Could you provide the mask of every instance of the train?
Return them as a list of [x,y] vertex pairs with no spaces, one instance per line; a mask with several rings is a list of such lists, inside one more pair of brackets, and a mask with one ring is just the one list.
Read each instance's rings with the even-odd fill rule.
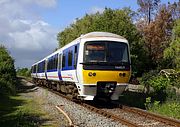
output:
[[131,69],[130,50],[128,41],[123,37],[119,35],[107,32],[90,32],[81,36],[49,55],[37,62],[32,65],[31,70],[31,76],[34,82],[39,85],[44,85],[55,90],[65,94],[70,97],[75,99],[88,100],[93,100],[96,98],[106,98],[112,100],[118,100],[120,96],[127,86],[131,75]]

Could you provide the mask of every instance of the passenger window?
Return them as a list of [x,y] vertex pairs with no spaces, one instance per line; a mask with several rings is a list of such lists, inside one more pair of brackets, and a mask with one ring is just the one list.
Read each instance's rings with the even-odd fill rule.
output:
[[68,66],[72,66],[72,51],[71,49],[68,53]]
[[76,70],[77,62],[77,46],[75,46],[74,55],[74,67]]
[[55,69],[57,69],[58,61],[58,54],[56,54],[55,57]]
[[35,73],[37,73],[37,67],[39,66],[35,65]]
[[62,62],[62,56],[63,55],[59,54],[59,69],[61,69],[62,65],[61,66]]
[[50,59],[48,59],[47,64],[47,70],[50,70]]
[[66,67],[65,66],[65,54],[63,54],[62,64],[62,68]]
[[33,69],[33,73],[36,73],[36,64]]
[[45,61],[43,61],[43,66],[42,69],[43,67],[42,71],[45,72]]

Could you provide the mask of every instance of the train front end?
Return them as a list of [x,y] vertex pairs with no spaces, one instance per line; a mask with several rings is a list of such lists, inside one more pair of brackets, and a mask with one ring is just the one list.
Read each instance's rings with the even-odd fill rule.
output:
[[83,99],[87,100],[91,100],[95,97],[102,98],[108,98],[111,100],[118,100],[120,96],[127,86],[130,78],[131,72],[130,59],[129,46],[127,40],[123,38],[111,37],[106,37],[102,36],[104,37],[98,37],[85,39],[84,43],[82,58],[82,82],[83,86],[81,91],[81,95],[83,94],[85,98]]

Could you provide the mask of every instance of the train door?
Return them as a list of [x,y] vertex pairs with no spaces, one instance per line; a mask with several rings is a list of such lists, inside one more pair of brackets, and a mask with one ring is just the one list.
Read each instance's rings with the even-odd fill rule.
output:
[[59,53],[58,58],[58,75],[60,82],[62,79],[62,74],[61,76],[62,66],[62,53]]
[[74,56],[73,57],[74,59],[73,62],[74,60],[73,64],[75,72],[76,82],[79,82],[77,71],[77,66],[78,58],[79,44],[78,44],[74,46],[74,50],[73,54]]
[[45,61],[45,67],[44,67],[45,79],[48,80],[47,73],[47,63],[48,65],[47,61],[48,62],[46,58]]

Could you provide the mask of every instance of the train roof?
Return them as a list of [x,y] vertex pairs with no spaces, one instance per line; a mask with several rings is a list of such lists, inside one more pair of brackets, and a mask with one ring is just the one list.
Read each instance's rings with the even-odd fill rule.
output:
[[60,50],[60,49],[63,50],[79,42],[78,40],[83,39],[99,38],[112,38],[124,40],[123,43],[125,41],[127,44],[127,40],[123,37],[119,35],[107,32],[92,32],[82,35],[78,38],[67,44],[59,49],[58,50]]
[[107,32],[91,32],[84,35],[80,35],[82,36],[79,38],[83,39],[90,38],[103,37],[110,37],[114,38],[125,39],[125,38],[119,35]]

